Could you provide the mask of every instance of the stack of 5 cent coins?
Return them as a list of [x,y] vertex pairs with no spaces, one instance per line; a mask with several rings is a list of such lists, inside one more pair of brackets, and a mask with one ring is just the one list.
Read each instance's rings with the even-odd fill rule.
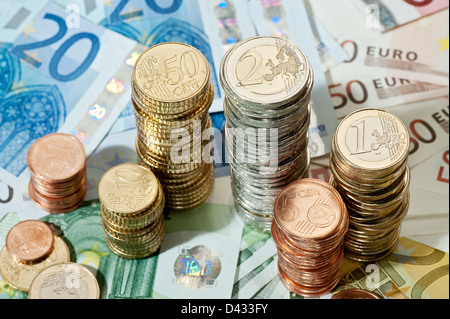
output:
[[332,173],[330,183],[338,190],[347,206],[350,216],[350,226],[345,240],[346,256],[354,260],[362,262],[374,262],[387,256],[396,248],[400,233],[401,223],[408,211],[409,205],[409,194],[410,172],[407,162],[409,153],[410,139],[408,131],[404,123],[394,115],[386,111],[377,109],[362,109],[347,116],[339,125],[334,136],[330,158],[330,166]]
[[213,101],[214,91],[210,75],[211,71],[208,62],[201,52],[195,48],[186,44],[173,42],[169,42],[153,46],[143,53],[136,62],[132,80],[132,100],[138,133],[136,147],[140,164],[149,167],[161,182],[166,198],[166,206],[173,211],[186,211],[203,203],[212,191],[214,183],[214,173],[212,157],[209,151],[204,152],[203,148],[210,140],[212,125],[209,110]]
[[165,197],[160,183],[153,173],[146,167],[135,164],[122,164],[111,169],[104,174],[99,184],[98,193],[101,204],[102,222],[105,232],[106,242],[112,252],[120,257],[128,259],[140,259],[148,257],[159,249],[165,236],[165,222],[163,213],[165,204]]
[[306,178],[292,183],[283,190],[276,199],[274,209],[274,220],[272,224],[272,235],[278,249],[278,266],[280,278],[290,292],[306,297],[317,297],[328,294],[339,282],[344,260],[344,237],[348,228],[349,218],[345,205],[339,193],[327,183],[319,180]]
[[37,274],[44,269],[53,265],[70,261],[70,255],[69,250],[65,242],[59,237],[54,234],[51,229],[46,223],[35,220],[28,220],[19,223],[12,227],[8,233],[6,239],[6,244],[0,252],[0,273],[2,277],[11,287],[25,292],[29,291],[32,282]]
[[82,204],[86,194],[86,155],[84,146],[77,138],[71,135],[62,133],[53,133],[45,136],[37,140],[30,148],[27,155],[27,161],[31,176],[28,189],[31,198],[39,207],[48,212],[54,214],[68,213],[76,209]]

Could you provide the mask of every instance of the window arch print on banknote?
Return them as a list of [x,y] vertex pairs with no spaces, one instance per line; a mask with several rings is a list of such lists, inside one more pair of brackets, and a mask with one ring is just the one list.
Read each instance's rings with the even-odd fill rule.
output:
[[151,43],[143,43],[148,46],[167,42],[176,41],[190,45],[198,49],[206,58],[210,66],[211,74],[211,79],[213,83],[215,91],[215,98],[220,98],[219,82],[217,76],[214,63],[212,51],[206,35],[201,30],[194,26],[178,19],[170,18],[153,29],[147,39],[151,41]]
[[19,176],[26,167],[26,152],[33,142],[45,135],[55,132],[63,123],[65,116],[65,108],[63,98],[57,86],[41,85],[29,86],[14,88],[14,83],[20,83],[21,72],[19,60],[10,53],[7,45],[0,48],[0,64],[1,68],[0,85],[0,137],[0,150],[2,155],[0,158],[0,167],[17,176]]

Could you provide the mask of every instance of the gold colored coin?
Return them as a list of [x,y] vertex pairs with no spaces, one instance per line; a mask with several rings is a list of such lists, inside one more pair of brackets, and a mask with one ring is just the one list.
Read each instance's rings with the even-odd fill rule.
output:
[[9,254],[5,246],[0,253],[0,273],[3,279],[12,287],[25,292],[29,291],[31,283],[37,274],[42,270],[52,265],[71,261],[70,260],[70,252],[65,242],[60,237],[56,236],[54,238],[54,249],[48,257],[38,263],[32,264],[24,264],[16,262]]
[[76,263],[67,262],[53,265],[42,270],[34,279],[31,284],[29,295],[29,299],[99,299],[100,295],[100,290],[96,277],[85,267]]
[[133,79],[138,91],[142,92],[155,104],[170,104],[175,105],[182,102],[196,97],[209,88],[210,74],[210,70],[208,62],[202,53],[195,48],[186,44],[173,42],[169,42],[150,47],[149,49],[142,53],[136,62],[133,77]]
[[111,210],[119,214],[135,214],[149,208],[154,202],[157,197],[159,187],[157,179],[152,171],[140,165],[134,164],[123,164],[115,167],[106,172],[100,181],[98,190],[100,202]]

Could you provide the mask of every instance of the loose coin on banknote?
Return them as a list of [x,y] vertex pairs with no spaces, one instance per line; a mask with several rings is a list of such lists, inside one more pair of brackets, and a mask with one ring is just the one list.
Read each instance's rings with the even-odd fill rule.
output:
[[362,289],[358,289],[354,288],[356,289],[349,289],[342,291],[339,292],[333,295],[331,299],[384,299],[375,293],[367,290]]
[[70,260],[70,253],[67,245],[64,240],[57,236],[54,236],[54,246],[52,251],[48,257],[36,263],[26,264],[18,262],[12,258],[8,251],[6,246],[0,251],[0,273],[3,279],[12,287],[19,290],[28,292],[32,281],[36,275],[40,271],[52,265],[71,261]]
[[79,264],[70,262],[66,262],[53,265],[46,268],[37,274],[31,284],[29,292],[29,299],[100,299],[100,291],[97,279],[95,277],[87,268]]
[[54,235],[50,227],[46,223],[36,220],[28,220],[19,223],[12,227],[8,233],[6,239],[6,246],[9,253],[13,258],[19,262],[26,263],[31,263],[39,261],[48,256],[53,251]]

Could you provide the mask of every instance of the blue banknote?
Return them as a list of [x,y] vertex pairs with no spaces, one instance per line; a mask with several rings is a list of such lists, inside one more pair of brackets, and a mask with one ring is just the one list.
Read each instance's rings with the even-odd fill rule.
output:
[[107,133],[128,102],[131,90],[129,83],[133,67],[131,63],[127,63],[135,51],[144,49],[134,41],[84,19],[75,25],[70,24],[71,14],[59,6],[50,2],[12,1],[1,1],[0,6],[0,92],[0,174],[18,177],[25,171],[27,166],[26,157],[29,147],[39,138],[50,133],[60,131],[76,135],[83,143],[89,156]]

